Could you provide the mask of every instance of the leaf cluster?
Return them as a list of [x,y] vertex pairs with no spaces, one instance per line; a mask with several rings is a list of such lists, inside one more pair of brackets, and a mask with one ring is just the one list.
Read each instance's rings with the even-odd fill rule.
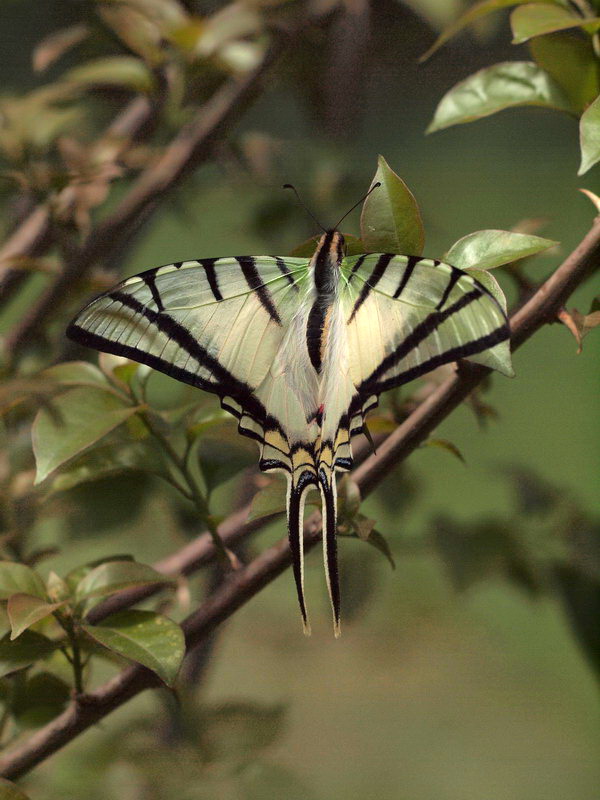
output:
[[0,697],[5,710],[3,718],[5,729],[12,727],[16,733],[25,728],[43,724],[60,712],[73,693],[83,702],[94,658],[102,656],[136,662],[153,671],[168,687],[173,685],[183,658],[185,646],[183,633],[179,625],[166,616],[153,611],[130,609],[112,614],[94,625],[87,621],[87,614],[102,601],[123,590],[140,587],[173,588],[174,580],[127,556],[113,556],[75,568],[62,577],[51,571],[45,581],[38,571],[24,564],[7,561],[0,561]]
[[509,61],[487,67],[466,78],[447,92],[440,102],[427,131],[433,132],[458,124],[473,121],[507,108],[530,105],[559,110],[579,119],[581,161],[578,174],[584,174],[600,160],[600,19],[597,8],[587,0],[533,0],[479,0],[443,31],[421,60],[427,59],[455,35],[493,12],[511,7],[510,20],[514,44],[528,43],[532,61]]

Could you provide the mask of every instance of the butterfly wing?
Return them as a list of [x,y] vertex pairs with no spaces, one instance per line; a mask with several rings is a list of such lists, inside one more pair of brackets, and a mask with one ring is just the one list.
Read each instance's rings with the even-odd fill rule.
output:
[[248,256],[183,262],[160,267],[127,279],[83,308],[66,331],[71,339],[102,351],[120,355],[148,365],[183,382],[218,395],[222,405],[239,419],[239,432],[258,441],[260,449],[260,466],[264,471],[283,470],[288,478],[288,527],[300,604],[306,630],[308,626],[303,590],[302,513],[306,492],[317,483],[313,447],[319,433],[313,410],[289,389],[287,366],[298,350],[297,312],[308,274],[308,259]]
[[66,334],[79,343],[141,362],[184,382],[218,395],[223,406],[239,419],[241,433],[262,440],[271,415],[267,397],[259,398],[256,392],[267,377],[297,303],[298,292],[307,274],[307,260],[270,257],[240,257],[181,262],[153,269],[127,279],[93,301],[76,316]]
[[486,288],[466,272],[439,261],[415,257],[374,254],[346,259],[341,270],[346,282],[344,297],[347,316],[347,333],[351,360],[350,374],[359,396],[365,400],[384,391],[404,384],[444,364],[466,357],[509,375],[514,374],[506,366],[506,358],[501,356],[500,348],[506,348],[510,333],[506,314]]

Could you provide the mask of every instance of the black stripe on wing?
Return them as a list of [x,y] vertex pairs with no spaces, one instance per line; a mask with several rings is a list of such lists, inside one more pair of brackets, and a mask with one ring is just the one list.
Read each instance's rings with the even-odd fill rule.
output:
[[465,273],[451,265],[451,273],[444,291],[441,298],[436,307],[438,311],[442,310],[449,297],[451,291],[458,281]]
[[397,299],[400,297],[412,275],[416,266],[422,259],[416,256],[407,256],[407,263],[397,288],[394,293],[393,297]]
[[274,259],[280,272],[285,276],[291,286],[298,292],[298,287],[296,283],[295,279],[291,271],[282,257],[276,256],[272,256]]
[[444,364],[479,353],[510,338],[510,329],[507,321],[489,333],[462,345],[458,345],[432,357],[421,364],[404,371],[388,379],[381,380],[387,372],[396,366],[414,349],[450,317],[483,296],[483,292],[476,287],[443,311],[434,311],[413,330],[392,353],[391,352],[359,387],[359,393],[363,396],[368,393],[378,394],[386,390],[406,383]]
[[80,327],[75,320],[67,329],[67,336],[75,341],[102,351],[123,356],[147,365],[191,385],[222,396],[231,395],[257,420],[265,420],[266,412],[262,404],[253,396],[252,387],[236,378],[213,357],[190,333],[187,329],[166,313],[154,311],[130,295],[117,290],[106,295],[114,301],[118,302],[146,319],[170,339],[174,341],[203,367],[211,372],[215,379],[214,383],[186,369],[180,368],[156,355],[126,344],[111,340]]
[[204,258],[198,262],[204,269],[209,286],[215,299],[219,302],[224,299],[221,293],[218,282],[215,267],[216,258]]
[[380,255],[370,276],[366,280],[356,301],[351,314],[348,320],[348,324],[352,322],[356,314],[367,298],[370,293],[376,286],[385,273],[390,262],[394,257],[393,253]]
[[281,319],[273,302],[269,288],[265,286],[256,266],[256,261],[254,257],[250,256],[240,256],[235,258],[240,265],[249,288],[256,292],[257,297],[273,321],[281,325],[282,323]]
[[142,276],[143,280],[150,290],[158,311],[160,312],[164,311],[164,307],[160,293],[156,285],[156,273],[158,272],[158,268],[146,271]]

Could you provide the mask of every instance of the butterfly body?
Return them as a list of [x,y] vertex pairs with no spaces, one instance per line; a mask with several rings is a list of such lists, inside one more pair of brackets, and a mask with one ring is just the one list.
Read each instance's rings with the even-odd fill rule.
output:
[[421,376],[440,365],[466,357],[506,372],[495,351],[505,345],[510,333],[503,310],[485,288],[466,273],[439,261],[391,254],[344,255],[344,237],[338,230],[324,232],[311,259],[247,256],[178,262],[129,278],[85,307],[70,324],[67,334],[78,342],[144,363],[189,384],[219,395],[222,405],[238,419],[240,433],[255,439],[260,447],[260,469],[286,474],[288,530],[295,578],[305,631],[309,630],[303,585],[303,511],[307,493],[314,488],[321,493],[326,576],[333,610],[335,634],[339,635],[340,601],[336,549],[336,472],[352,469],[351,438],[363,430],[365,414],[377,404],[380,392]]

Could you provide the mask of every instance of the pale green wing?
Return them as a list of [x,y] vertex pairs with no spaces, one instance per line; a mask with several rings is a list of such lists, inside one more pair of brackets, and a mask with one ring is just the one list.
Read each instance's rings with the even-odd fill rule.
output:
[[304,332],[298,328],[297,311],[305,291],[308,259],[248,256],[183,262],[158,268],[127,279],[83,309],[70,325],[66,334],[79,343],[141,362],[184,382],[218,395],[223,406],[238,418],[240,432],[257,440],[260,447],[260,468],[266,471],[283,469],[288,477],[288,527],[299,600],[306,631],[309,627],[303,593],[302,512],[306,492],[316,484],[315,443],[320,432],[313,413],[289,388],[285,365],[298,351]]
[[468,273],[438,261],[416,257],[385,254],[372,254],[345,259],[341,270],[345,284],[342,292],[347,318],[347,330],[350,358],[350,374],[361,401],[421,376],[443,364],[466,357],[512,376],[512,369],[507,368],[505,352],[501,359],[497,348],[510,339],[509,325],[503,310],[493,296]]
[[265,380],[299,301],[300,287],[308,275],[306,259],[249,256],[181,262],[153,269],[125,280],[92,302],[78,314],[66,331],[69,337],[83,344],[141,362],[184,382],[219,395],[224,406],[239,418],[241,432],[263,441],[266,427],[276,427],[273,418],[280,419],[257,395],[257,390]]

